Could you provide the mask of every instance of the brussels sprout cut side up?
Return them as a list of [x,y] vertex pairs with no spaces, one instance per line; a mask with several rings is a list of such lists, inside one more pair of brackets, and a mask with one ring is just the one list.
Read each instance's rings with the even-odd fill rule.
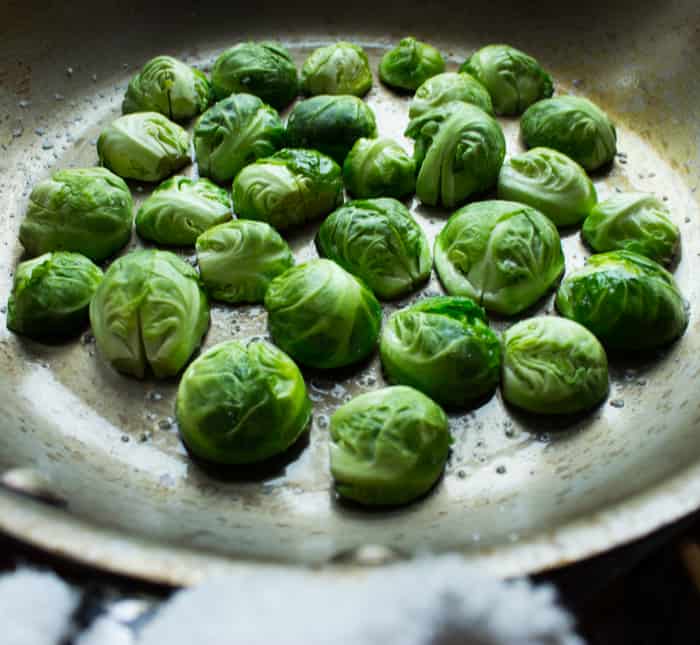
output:
[[672,275],[653,260],[629,251],[616,251],[591,256],[585,267],[567,276],[562,283],[557,295],[556,305],[562,315],[578,322],[595,334],[607,348],[622,350],[639,350],[655,348],[668,344],[683,334],[688,322],[688,314],[684,300]]
[[129,254],[117,260],[109,267],[90,305],[90,319],[97,346],[104,358],[118,371],[143,379],[148,365],[158,379],[173,376],[182,369],[200,343],[209,323],[209,310],[206,297],[198,283],[197,274],[191,266],[168,251],[145,250]]
[[238,341],[228,341],[213,347],[196,359],[184,373],[177,394],[176,413],[180,434],[187,447],[197,456],[208,461],[223,464],[248,464],[262,461],[283,452],[294,443],[309,425],[312,409],[301,373],[292,360],[275,346],[263,341],[252,342],[247,345]]
[[447,458],[451,441],[447,417],[441,408],[425,395],[409,387],[395,386],[361,395],[337,409],[331,418],[330,429],[330,454],[331,470],[337,492],[344,498],[366,505],[396,505],[409,503],[428,492],[442,474]]
[[79,333],[88,322],[88,306],[103,277],[102,271],[83,255],[67,252],[46,253],[46,254],[19,264],[15,273],[14,281],[7,308],[7,326],[10,330],[36,339],[61,338]]
[[409,105],[409,117],[413,119],[421,116],[432,109],[440,107],[453,101],[460,101],[471,104],[483,110],[491,116],[494,112],[491,97],[482,84],[469,74],[465,73],[453,73],[449,72],[436,75],[424,82],[417,90]]
[[265,306],[268,312],[268,324],[274,342],[296,360],[304,365],[320,368],[334,368],[346,366],[361,361],[375,349],[381,324],[381,307],[371,291],[353,276],[334,262],[321,259],[298,265],[272,280],[265,296]]
[[301,74],[301,83],[302,91],[308,95],[351,95],[362,97],[369,91],[372,85],[372,76],[367,55],[361,47],[347,42],[340,42],[319,48],[308,57],[303,66]]
[[584,327],[575,322],[552,316],[540,316],[517,323],[506,331],[503,338],[503,362],[502,391],[504,399],[511,404],[531,412],[542,414],[572,414],[585,411],[597,405],[608,395],[608,366],[605,351],[596,338]]
[[501,349],[498,337],[489,327],[484,310],[471,299],[451,297],[435,297],[423,300],[392,315],[383,330],[380,346],[382,364],[388,379],[392,382],[415,387],[442,405],[451,406],[467,406],[493,392],[499,382]]
[[397,298],[416,289],[429,278],[432,265],[429,243],[423,231],[403,204],[391,198],[381,198],[372,200],[360,200],[348,202],[329,216],[320,227],[316,240],[320,254],[334,261],[367,284],[378,297],[385,299]]
[[445,63],[443,57],[437,49],[425,43],[419,42],[415,38],[409,37],[401,40],[398,46],[386,53],[382,58],[379,69],[380,78],[386,84],[392,87],[405,90],[415,90],[428,79],[443,72],[445,68]]
[[53,251],[62,250],[78,252],[96,261],[104,260],[115,253],[127,243],[131,235],[133,220],[133,200],[128,187],[123,180],[105,168],[85,168],[56,171],[52,176],[36,185],[31,192],[25,218],[20,227],[19,238],[29,255],[34,256]]

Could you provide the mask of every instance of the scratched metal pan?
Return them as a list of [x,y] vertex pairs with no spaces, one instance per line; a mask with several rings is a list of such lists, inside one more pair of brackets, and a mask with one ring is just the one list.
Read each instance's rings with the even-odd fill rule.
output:
[[[207,69],[219,51],[242,40],[276,38],[288,45],[299,64],[314,46],[344,38],[364,45],[375,69],[382,51],[409,33],[441,47],[453,68],[474,48],[494,41],[511,43],[535,54],[555,78],[558,92],[586,95],[606,108],[618,123],[620,153],[609,172],[594,177],[601,199],[618,190],[649,190],[666,199],[682,232],[682,257],[674,272],[691,306],[691,322],[683,340],[657,355],[612,364],[612,387],[608,401],[592,414],[562,428],[507,413],[499,394],[477,409],[451,418],[454,446],[444,478],[427,498],[400,511],[368,512],[336,502],[328,474],[327,429],[329,415],[342,401],[383,384],[378,361],[338,374],[306,373],[316,413],[308,439],[267,470],[231,474],[207,471],[189,459],[180,444],[172,417],[176,382],[137,381],[117,375],[99,358],[88,330],[74,342],[46,347],[5,332],[5,312],[0,318],[0,529],[34,545],[103,568],[166,583],[188,584],[212,573],[273,563],[317,566],[331,575],[342,575],[367,561],[380,561],[424,550],[457,551],[503,575],[530,573],[578,560],[653,531],[700,506],[700,324],[700,214],[696,195],[700,133],[700,13],[696,0],[547,3],[404,0],[400,2],[233,2],[207,7],[204,2],[22,2],[7,3],[0,24],[0,305],[6,302],[13,270],[23,253],[16,237],[31,186],[57,168],[96,164],[95,139],[101,128],[118,115],[125,84],[142,62],[159,53],[170,53]],[[206,344],[267,334],[262,307],[215,307]],[[377,113],[381,133],[404,141],[408,98],[393,94],[376,82],[367,100]],[[568,270],[582,264],[586,254],[577,231],[564,235]],[[447,216],[413,203],[411,208],[432,238]],[[315,256],[310,229],[290,239],[298,259]],[[520,150],[517,120],[502,120],[510,154]],[[149,187],[133,185],[135,197],[143,199]],[[421,294],[440,290],[434,278]],[[538,309],[550,312],[551,298]]]

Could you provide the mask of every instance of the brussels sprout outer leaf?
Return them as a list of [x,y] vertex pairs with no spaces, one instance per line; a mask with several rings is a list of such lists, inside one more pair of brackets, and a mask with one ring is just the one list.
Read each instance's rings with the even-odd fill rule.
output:
[[381,80],[389,86],[406,90],[415,90],[428,79],[443,72],[445,68],[445,63],[443,57],[437,49],[427,44],[418,41],[412,37],[408,37],[401,40],[397,47],[387,52],[383,57],[380,63],[379,72]]
[[409,117],[413,119],[421,116],[429,111],[454,101],[460,101],[471,104],[481,109],[491,116],[494,112],[490,95],[481,83],[469,74],[448,72],[434,76],[423,83],[417,90],[409,105]]
[[372,76],[367,55],[361,47],[347,42],[338,42],[315,50],[304,63],[301,74],[301,86],[304,93],[310,95],[354,95],[360,97],[364,96],[372,86]]
[[357,140],[345,160],[343,168],[343,178],[348,191],[357,198],[393,197],[399,199],[411,194],[415,191],[416,162],[392,139],[372,139],[362,138]]
[[446,415],[440,407],[423,394],[409,387],[395,386],[361,395],[342,406],[331,416],[330,431],[331,438],[330,449],[331,472],[335,480],[336,490],[341,496],[366,505],[394,505],[408,503],[426,493],[440,477],[447,459],[451,441]]

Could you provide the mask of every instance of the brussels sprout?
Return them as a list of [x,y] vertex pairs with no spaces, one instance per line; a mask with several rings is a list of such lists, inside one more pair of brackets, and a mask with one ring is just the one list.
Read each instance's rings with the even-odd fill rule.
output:
[[337,492],[343,497],[368,505],[394,505],[408,503],[428,492],[440,477],[446,462],[451,441],[446,414],[440,407],[423,394],[409,387],[395,386],[363,394],[340,407],[331,417],[330,430],[330,454],[331,470]]
[[355,196],[364,198],[381,197],[389,197],[402,198],[415,192],[415,162],[397,143],[390,139],[371,139],[363,138],[357,140],[345,160],[343,168],[343,177],[349,192]]
[[212,92],[209,82],[203,73],[170,56],[158,56],[147,62],[138,74],[133,77],[128,86],[122,106],[123,114],[148,111],[158,112],[175,121],[186,120],[199,114],[208,107],[212,99]]
[[102,131],[97,142],[97,150],[101,164],[121,177],[150,182],[160,181],[190,162],[189,150],[190,140],[188,134],[183,128],[157,112],[140,112],[122,116]]
[[549,148],[540,147],[510,158],[505,162],[501,169],[498,181],[498,198],[520,202],[537,209],[551,219],[556,226],[563,227],[577,224],[587,216],[597,201],[597,195],[594,186],[581,166],[565,155]]
[[505,140],[500,125],[481,109],[463,102],[451,102],[410,121],[406,135],[416,140],[414,155],[418,169],[416,192],[421,201],[432,206],[441,205],[451,207],[463,202],[472,195],[489,189],[495,185],[505,156]]
[[311,416],[312,408],[301,373],[292,360],[272,344],[262,341],[253,342],[247,345],[238,341],[227,341],[213,347],[196,359],[185,371],[177,392],[176,413],[180,435],[191,452],[202,459],[223,464],[243,464],[259,462],[283,452],[295,442],[308,426]]
[[11,331],[39,339],[50,337],[66,337],[78,331],[87,323],[89,304],[103,276],[102,271],[83,255],[69,252],[56,252],[45,254],[19,264],[15,273],[14,282],[7,309],[7,326]]
[[341,169],[333,159],[314,150],[284,149],[269,157],[261,159],[245,168],[237,175],[233,185],[233,200],[236,213],[245,218],[264,221],[281,230],[299,226],[328,214],[343,201],[343,187]]
[[298,90],[297,70],[288,50],[277,42],[250,42],[239,44],[222,53],[215,62],[211,75],[213,90],[218,99],[224,99],[235,93],[245,93],[257,96],[265,103],[282,110],[296,97]]
[[288,245],[271,226],[263,222],[244,220],[237,220],[211,228],[197,238],[196,247],[202,282],[212,298],[232,303],[245,302],[263,302],[265,294],[271,280],[294,265],[294,258]]
[[471,297],[488,310],[507,315],[517,314],[532,305],[550,289],[565,269],[559,234],[551,221],[540,212],[530,207],[512,202],[494,200],[474,203],[464,207],[452,215],[436,239],[434,252],[436,270],[448,294]]
[[200,173],[220,183],[232,180],[242,168],[260,158],[271,155],[284,144],[284,126],[276,111],[251,94],[235,94],[216,104],[202,115],[195,126],[194,135],[194,146]]
[[401,39],[397,47],[385,53],[380,63],[379,74],[382,81],[389,86],[406,90],[415,90],[428,79],[445,71],[445,63],[443,57],[437,49],[425,43],[418,41],[411,37]]
[[670,263],[677,250],[680,240],[680,233],[677,226],[669,219],[670,212],[664,203],[652,195],[640,193],[622,193],[615,195],[594,207],[585,221],[582,230],[584,239],[594,250],[600,252],[616,250],[625,250],[635,252],[662,263]]
[[489,114],[493,114],[493,107],[490,95],[483,85],[467,73],[453,73],[449,72],[436,75],[426,81],[419,87],[409,105],[409,117],[413,119],[421,116],[430,111],[453,101],[461,101],[474,105]]
[[306,60],[301,71],[301,84],[303,92],[308,95],[354,95],[360,97],[364,96],[371,88],[373,80],[367,56],[362,47],[346,42],[340,42],[316,49]]
[[370,200],[359,200],[348,202],[330,215],[321,225],[316,240],[319,252],[362,280],[382,299],[391,299],[404,295],[414,290],[429,278],[432,266],[429,244],[423,231],[403,204],[392,198],[381,198]]
[[461,66],[459,71],[469,73],[486,87],[490,94],[496,114],[501,115],[518,115],[535,102],[541,99],[551,97],[553,93],[553,84],[551,78],[534,58],[515,48],[502,44],[485,46],[476,52]]
[[287,123],[287,144],[292,147],[317,149],[341,164],[357,139],[364,137],[375,137],[377,133],[375,116],[370,107],[357,97],[346,95],[335,96],[327,95],[319,95],[300,102],[293,108]]
[[125,182],[105,168],[85,168],[56,171],[49,179],[41,181],[31,192],[25,218],[20,227],[19,238],[29,255],[34,256],[57,250],[75,251],[97,261],[107,258],[126,244],[130,238],[133,219],[133,203],[131,194]]
[[392,314],[383,330],[380,343],[380,351],[383,368],[390,382],[413,386],[441,404],[451,406],[465,406],[493,391],[499,382],[501,349],[498,337],[489,327],[484,310],[468,298],[433,297]]
[[119,258],[108,269],[90,304],[90,318],[97,345],[101,353],[118,371],[143,379],[148,364],[157,378],[173,376],[179,372],[199,345],[209,323],[209,310],[206,297],[198,283],[197,274],[191,266],[169,251],[143,250]]
[[557,294],[556,304],[560,314],[585,326],[608,348],[625,350],[648,349],[666,345],[683,334],[688,322],[688,315],[684,300],[672,275],[653,260],[629,251],[615,251],[591,256],[585,267],[567,276],[562,283]]
[[599,341],[584,327],[572,321],[552,316],[542,316],[524,320],[509,328],[503,336],[503,358],[502,391],[504,399],[511,404],[532,412],[544,414],[571,414],[584,411],[598,405],[608,394],[608,367],[606,354]]
[[613,124],[605,113],[592,102],[584,98],[571,96],[559,96],[549,99],[543,100],[528,108],[521,120],[521,135],[528,148],[542,146],[555,149],[565,154],[589,171],[593,171],[612,161],[616,152],[616,131]]
[[164,245],[192,245],[201,233],[215,225],[231,219],[231,211],[230,198],[227,192],[206,179],[194,180],[178,176],[165,180],[144,202],[136,215],[136,229],[141,237]]
[[381,307],[371,291],[353,276],[335,263],[328,260],[318,259],[294,267],[272,280],[265,295],[265,306],[268,312],[269,329],[276,344],[302,364],[320,368],[336,368],[356,363],[370,354],[375,349],[381,323]]

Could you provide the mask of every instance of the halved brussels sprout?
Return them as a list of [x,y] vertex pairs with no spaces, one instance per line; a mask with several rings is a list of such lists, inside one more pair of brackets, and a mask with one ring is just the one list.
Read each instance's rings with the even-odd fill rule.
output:
[[203,73],[170,56],[158,56],[147,62],[138,74],[133,77],[128,86],[122,106],[123,114],[148,111],[158,112],[175,121],[185,120],[200,114],[211,104],[212,92],[209,82]]
[[394,386],[360,395],[336,410],[330,421],[330,454],[331,470],[337,492],[343,497],[367,505],[396,505],[411,502],[429,491],[441,476],[447,459],[451,441],[446,414],[438,405],[421,393],[409,387]]
[[501,351],[499,338],[489,327],[484,310],[469,298],[436,297],[426,299],[391,315],[383,330],[380,343],[380,351],[383,368],[390,382],[414,387],[441,404],[449,406],[466,406],[493,391],[499,382]]
[[370,89],[373,81],[368,59],[366,54],[361,47],[347,42],[340,42],[316,49],[306,60],[301,71],[301,83],[302,91],[308,95],[354,95],[360,97],[364,96]]
[[283,273],[294,265],[294,257],[288,245],[268,223],[246,220],[237,220],[211,228],[197,238],[196,247],[202,282],[212,298],[232,303],[247,302],[263,302],[269,284],[274,277]]
[[284,144],[284,126],[277,112],[271,107],[263,103],[258,97],[248,94],[235,94],[217,103],[202,115],[195,126],[194,135],[194,146],[200,173],[220,183],[232,180],[242,168],[260,158],[271,155]]
[[385,53],[380,63],[379,72],[381,80],[389,86],[406,90],[415,90],[428,79],[443,72],[445,68],[445,62],[439,51],[430,45],[419,41],[412,37],[402,39],[395,48]]
[[560,96],[540,101],[528,108],[521,120],[521,135],[528,148],[541,146],[555,149],[570,157],[588,171],[593,171],[612,161],[616,152],[616,130],[608,116],[595,104],[584,98],[572,96]]
[[554,316],[542,316],[524,320],[514,325],[505,332],[503,338],[503,360],[502,391],[504,399],[511,404],[529,411],[542,414],[571,414],[584,411],[598,405],[607,395],[609,385],[607,356],[599,341],[584,327],[575,322]]
[[653,260],[629,251],[616,251],[590,256],[585,267],[567,276],[562,283],[557,294],[556,305],[562,315],[578,322],[590,330],[607,348],[627,350],[651,349],[665,345],[682,335],[688,323],[688,314],[683,297],[672,275]]
[[432,266],[429,244],[424,232],[403,204],[392,198],[381,198],[370,200],[359,200],[348,202],[330,215],[322,224],[316,238],[316,244],[320,254],[334,261],[367,284],[378,297],[385,299],[397,298],[414,290],[429,278]]
[[592,209],[583,226],[582,233],[585,240],[595,251],[602,252],[616,250],[625,250],[635,252],[662,263],[670,263],[678,248],[680,240],[680,230],[670,219],[669,209],[662,201],[652,195],[641,193],[620,193],[598,204]]
[[499,172],[505,156],[505,139],[499,124],[481,109],[469,104],[455,101],[430,111],[410,121],[405,134],[416,141],[414,155],[418,169],[416,192],[421,201],[432,206],[440,205],[451,207],[463,202],[472,195],[490,189],[496,184]]
[[197,358],[186,370],[178,388],[176,410],[179,431],[183,441],[194,455],[211,462],[234,465],[259,462],[281,453],[291,446],[308,427],[312,410],[302,375],[292,360],[272,344],[262,341],[246,344],[233,340],[216,345]]
[[280,230],[296,227],[328,214],[343,201],[343,187],[341,169],[333,159],[314,150],[294,149],[284,149],[269,157],[264,158],[244,168],[237,176],[233,184],[233,200],[235,212],[243,218],[265,221]]
[[288,50],[281,43],[269,42],[251,42],[239,44],[222,53],[216,60],[211,73],[212,86],[217,99],[221,100],[235,93],[245,93],[257,96],[265,103],[281,110],[288,105],[296,97],[298,90],[297,70]]
[[409,117],[413,119],[423,115],[431,110],[442,106],[453,101],[460,101],[474,105],[489,114],[493,114],[493,107],[490,95],[484,86],[469,74],[448,72],[439,74],[430,78],[420,85],[409,105]]
[[185,177],[177,176],[166,180],[144,201],[136,216],[136,230],[142,238],[164,245],[192,245],[199,235],[211,227],[231,219],[231,207],[230,198],[227,192],[206,179],[194,180]]
[[490,94],[496,114],[501,115],[518,115],[538,100],[551,97],[553,93],[553,84],[550,76],[533,57],[513,47],[504,44],[488,45],[477,51],[461,66],[459,71],[469,73],[486,87]]
[[510,158],[505,162],[500,171],[498,182],[498,198],[520,202],[537,209],[551,219],[556,226],[563,227],[574,225],[586,218],[597,201],[597,194],[594,186],[581,166],[565,155],[549,148],[540,147]]
[[402,198],[415,192],[415,161],[392,139],[371,139],[363,138],[357,140],[345,160],[343,168],[343,177],[348,190],[353,196],[363,198],[386,197]]
[[209,309],[206,297],[199,285],[196,271],[177,256],[167,251],[144,250],[128,254],[115,261],[108,269],[90,304],[90,319],[97,346],[103,356],[118,371],[143,379],[148,365],[158,379],[173,376],[182,369],[200,343],[209,323]]
[[371,291],[353,276],[334,262],[328,260],[318,259],[294,267],[272,280],[265,295],[265,306],[268,312],[269,329],[276,344],[302,364],[320,368],[336,368],[356,363],[369,355],[375,349],[381,323],[381,307]]
[[357,139],[364,137],[376,138],[377,132],[375,115],[369,106],[357,97],[346,95],[319,95],[299,102],[292,110],[287,123],[287,144],[291,147],[316,149],[332,158],[341,165]]
[[38,339],[68,336],[80,331],[87,324],[89,304],[103,276],[102,271],[85,256],[69,252],[56,252],[46,254],[19,264],[15,272],[14,281],[7,308],[7,328],[14,332]]
[[77,251],[97,262],[112,255],[127,243],[131,235],[133,219],[133,200],[128,187],[123,180],[105,168],[85,168],[56,171],[52,176],[36,185],[31,192],[25,218],[20,227],[19,237],[28,255],[35,256],[56,250]]
[[101,164],[121,177],[150,182],[157,182],[167,177],[190,162],[189,150],[190,140],[188,132],[158,112],[138,112],[120,117],[103,130],[97,141],[97,151]]
[[507,315],[517,314],[532,305],[549,290],[564,271],[564,259],[559,235],[555,226],[545,215],[530,207],[512,202],[494,200],[474,203],[464,207],[453,214],[437,237],[435,244],[435,266],[441,281],[450,295],[471,297],[488,310]]

